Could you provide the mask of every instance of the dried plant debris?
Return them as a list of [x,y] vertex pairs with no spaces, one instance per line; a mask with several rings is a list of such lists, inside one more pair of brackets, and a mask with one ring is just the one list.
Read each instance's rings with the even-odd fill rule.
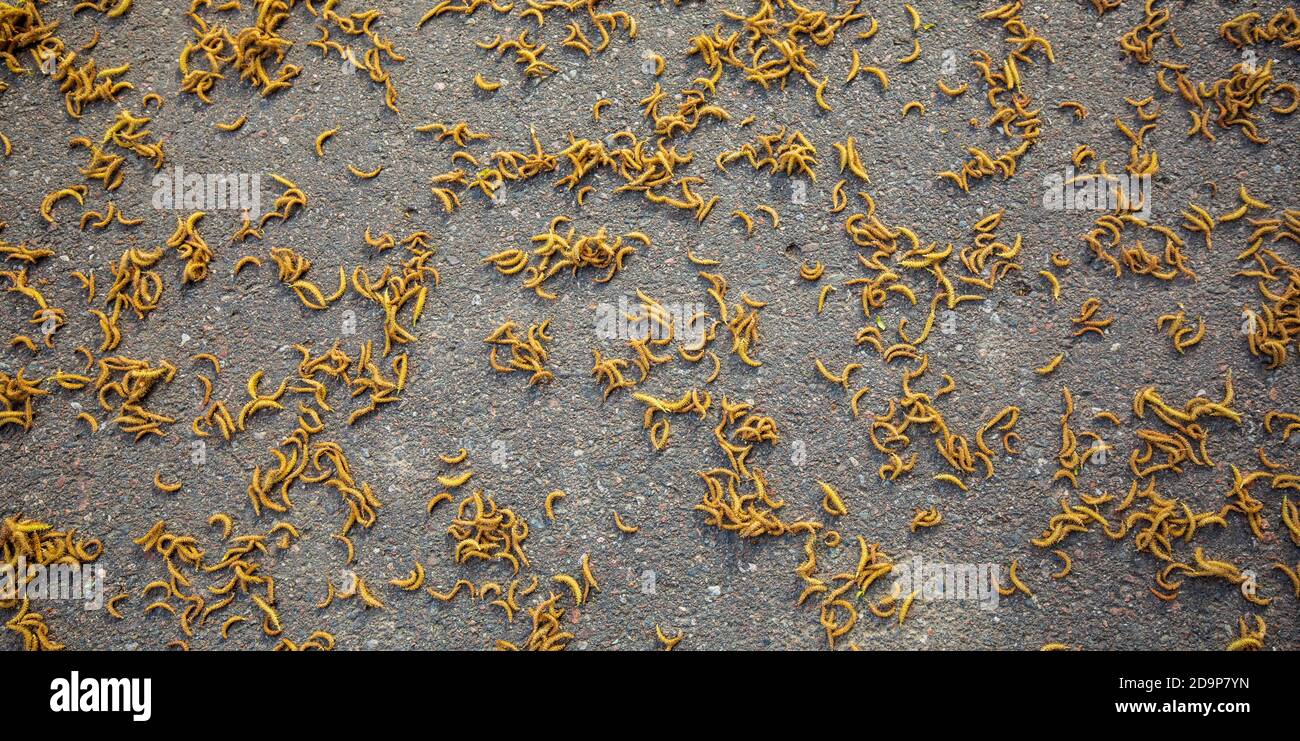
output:
[[[979,549],[985,596],[1051,617],[1103,568],[1126,608],[1232,651],[1295,647],[1300,586],[1300,408],[1293,402],[1300,341],[1300,207],[1293,194],[1300,19],[1294,7],[1260,10],[1104,0],[1046,15],[1018,0],[967,8],[787,0],[647,6],[610,0],[433,0],[397,19],[362,0],[191,0],[169,17],[127,0],[0,0],[0,110],[0,156],[14,173],[0,209],[0,451],[14,480],[0,538],[2,641],[30,650],[116,646],[114,635],[148,635],[154,647],[327,650],[348,645],[379,617],[447,610],[476,649],[540,650],[631,645],[665,650],[764,645],[765,637],[712,634],[624,572],[690,550],[700,571],[733,546],[789,581],[785,597],[808,621],[785,645],[837,649],[918,647],[937,634],[920,558]],[[99,570],[104,551],[135,570],[107,576],[102,614],[72,622],[33,595],[41,569]],[[191,168],[256,170],[256,203],[177,196]],[[1050,37],[1064,33],[1125,69],[1113,85],[1082,84]],[[1088,649],[1077,625],[1052,623],[1052,633],[1008,637],[1013,648]],[[178,56],[169,76],[127,62],[141,35]]]

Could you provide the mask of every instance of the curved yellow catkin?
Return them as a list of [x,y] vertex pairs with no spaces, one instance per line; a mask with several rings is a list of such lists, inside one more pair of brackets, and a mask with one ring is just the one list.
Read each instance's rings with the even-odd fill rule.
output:
[[223,123],[219,122],[215,124],[216,128],[224,132],[232,132],[237,131],[243,127],[247,121],[247,115],[242,115],[234,121],[227,123]]
[[1267,626],[1262,616],[1254,615],[1255,630],[1250,630],[1247,625],[1245,616],[1238,620],[1239,637],[1226,646],[1228,651],[1252,651],[1264,649],[1264,641],[1267,635]]
[[417,591],[421,589],[425,578],[425,570],[423,564],[416,562],[412,571],[407,577],[391,579],[389,583],[405,591]]
[[654,64],[654,76],[660,76],[664,71],[666,64],[664,57],[656,53],[648,52],[645,57],[648,61],[652,61]]
[[362,179],[372,179],[378,176],[384,169],[383,165],[378,166],[374,169],[370,171],[363,171],[351,164],[347,164],[347,169],[353,176]]
[[883,69],[875,66],[864,66],[862,70],[875,76],[880,83],[884,91],[888,91],[890,86],[890,79]]
[[1272,568],[1280,571],[1287,576],[1293,586],[1293,590],[1295,597],[1300,598],[1300,564],[1294,569],[1279,561],[1273,563]]
[[859,416],[859,405],[861,398],[871,391],[871,387],[865,386],[855,392],[849,402],[855,418]]
[[967,92],[969,85],[964,82],[957,86],[950,86],[942,79],[937,82],[937,87],[941,92],[950,97],[957,97]]
[[92,433],[97,433],[99,430],[99,423],[97,419],[88,413],[83,411],[77,415],[76,419],[84,421],[90,428]]
[[444,463],[450,465],[455,465],[463,462],[467,459],[469,454],[467,448],[462,448],[453,454],[440,454],[439,459]]
[[356,576],[356,591],[367,608],[384,609],[385,605],[372,594],[362,577]]
[[665,651],[672,651],[681,641],[684,637],[684,631],[679,630],[675,636],[669,636],[665,633],[660,625],[656,624],[655,629],[657,638],[663,645]]
[[232,276],[236,276],[246,267],[250,265],[257,267],[261,267],[261,259],[252,255],[247,255],[240,258],[235,264],[232,270]]
[[1243,182],[1239,188],[1239,197],[1243,204],[1255,209],[1267,211],[1271,209],[1270,204],[1261,201],[1251,196]]
[[920,590],[914,590],[905,598],[900,607],[898,614],[898,624],[901,626],[904,622],[913,602],[920,593]]
[[327,594],[323,600],[315,605],[316,609],[324,609],[334,602],[336,592],[332,581],[327,579]]
[[898,59],[897,62],[901,64],[906,64],[914,62],[921,57],[922,50],[918,39],[912,38],[913,50],[908,54]]
[[583,590],[581,585],[572,576],[562,573],[552,577],[553,581],[563,584],[569,588],[575,602],[580,605],[583,604]]
[[1059,102],[1057,106],[1060,109],[1072,110],[1075,117],[1079,120],[1087,119],[1088,114],[1088,110],[1084,104],[1080,102],[1072,100],[1067,100]]
[[823,312],[827,295],[831,292],[838,289],[833,285],[828,283],[822,287],[819,293],[817,304],[817,313],[820,314]]
[[1013,559],[1008,570],[1008,577],[1012,584],[1015,590],[1020,591],[1030,597],[1034,595],[1031,591],[1018,576],[1017,572],[1018,566],[1018,561]]
[[562,490],[553,490],[546,495],[544,502],[544,508],[547,518],[552,521],[556,520],[553,508],[556,501],[567,496],[566,492]]
[[850,69],[844,81],[846,84],[853,81],[857,76],[861,70],[862,66],[861,58],[858,49],[853,49],[851,53],[851,58]]
[[226,619],[221,626],[220,631],[220,635],[223,640],[228,640],[229,636],[229,632],[232,627],[240,623],[247,621],[247,617],[240,615],[233,615]]
[[948,473],[941,473],[934,476],[934,480],[939,481],[953,485],[963,491],[968,491],[968,487],[960,478]]
[[629,525],[623,521],[620,514],[616,511],[613,514],[613,519],[617,529],[626,534],[633,534],[639,532],[640,528],[641,527]]
[[717,260],[700,257],[694,254],[692,250],[688,249],[687,254],[687,259],[694,264],[704,266],[715,266],[721,263]]
[[928,509],[917,509],[910,526],[911,531],[915,532],[920,528],[927,528],[934,527],[942,523],[943,517],[936,506],[932,506]]
[[353,540],[346,535],[339,533],[334,533],[330,537],[344,544],[347,550],[346,563],[350,564],[355,561],[355,546]]
[[220,524],[223,530],[222,535],[223,538],[228,538],[233,530],[233,522],[229,515],[222,513],[215,513],[208,518],[207,523],[210,527],[215,524]]
[[325,156],[324,147],[325,142],[337,134],[339,129],[335,128],[321,132],[316,138],[314,143],[316,154],[320,157]]
[[843,516],[848,514],[847,508],[838,492],[828,483],[821,481],[816,481],[823,494],[822,507],[824,511],[833,516]]
[[713,383],[716,380],[720,373],[721,367],[721,362],[719,357],[717,354],[710,350],[708,354],[712,360],[714,365],[712,372],[705,382],[707,384]]
[[108,614],[116,619],[121,620],[125,618],[116,605],[130,597],[127,593],[120,593],[108,599],[105,603],[105,609]]
[[732,212],[732,216],[741,220],[745,227],[747,235],[752,233],[754,229],[754,223],[752,218],[745,212],[739,209]]
[[462,486],[470,480],[474,474],[474,470],[468,470],[456,475],[442,475],[435,477],[439,484],[448,488],[456,488]]
[[1039,275],[1045,278],[1051,286],[1053,300],[1059,301],[1061,293],[1061,286],[1059,280],[1056,275],[1049,271],[1045,270],[1040,270]]
[[582,556],[580,567],[584,580],[583,602],[587,601],[587,588],[594,589],[597,593],[602,591],[592,569],[590,561],[590,554],[587,553]]
[[484,91],[490,92],[494,92],[502,87],[502,83],[498,81],[490,81],[483,77],[481,73],[475,75],[473,81],[475,86]]
[[1042,375],[1048,375],[1056,370],[1065,358],[1065,353],[1059,353],[1052,358],[1044,365],[1035,369],[1035,373]]
[[191,360],[195,362],[202,361],[208,362],[212,366],[214,371],[214,375],[220,375],[222,367],[219,359],[211,353],[205,352],[192,354]]
[[173,483],[169,482],[164,482],[161,478],[161,472],[156,472],[153,482],[156,488],[167,493],[174,493],[178,491],[182,488],[182,482],[177,482]]
[[1062,579],[1070,574],[1072,567],[1072,561],[1068,553],[1063,550],[1053,550],[1053,553],[1059,557],[1062,561],[1062,569],[1058,572],[1051,574],[1051,578],[1056,579]]

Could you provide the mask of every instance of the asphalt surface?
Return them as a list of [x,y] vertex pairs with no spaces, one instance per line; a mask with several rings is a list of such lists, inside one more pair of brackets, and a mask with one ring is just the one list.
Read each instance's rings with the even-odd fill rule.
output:
[[[442,277],[409,346],[411,378],[399,401],[349,427],[337,413],[327,429],[384,504],[373,529],[355,529],[356,564],[331,537],[346,514],[335,492],[301,485],[286,515],[305,537],[265,560],[289,639],[328,630],[342,649],[480,649],[528,635],[527,618],[470,598],[447,604],[385,585],[423,562],[429,586],[511,577],[505,564],[455,565],[446,506],[426,515],[444,454],[468,448],[477,486],[530,521],[528,576],[575,572],[587,552],[604,590],[567,616],[577,650],[655,649],[655,626],[686,633],[679,649],[825,649],[815,605],[798,606],[802,536],[745,541],[704,524],[698,470],[723,464],[707,422],[675,419],[669,447],[656,453],[641,428],[642,406],[624,390],[606,400],[590,373],[592,348],[628,358],[626,343],[597,336],[596,307],[644,291],[662,302],[710,302],[686,251],[717,259],[734,292],[765,300],[754,369],[717,345],[723,367],[711,394],[751,400],[780,424],[781,443],[755,451],[790,518],[825,519],[817,479],[841,489],[850,513],[833,521],[846,545],[819,554],[823,576],[854,567],[858,534],[899,561],[1018,564],[1035,597],[1002,599],[994,611],[956,600],[917,603],[904,625],[866,615],[846,640],[868,649],[1033,649],[1052,641],[1090,649],[1223,649],[1246,612],[1266,617],[1271,650],[1300,647],[1295,596],[1271,563],[1299,558],[1279,519],[1281,492],[1263,492],[1272,538],[1259,543],[1240,518],[1196,537],[1209,553],[1259,572],[1260,594],[1277,598],[1261,610],[1222,580],[1189,579],[1176,602],[1160,602],[1148,591],[1159,562],[1095,531],[1068,539],[1074,573],[1056,581],[1057,557],[1028,543],[1059,509],[1055,472],[1062,385],[1075,392],[1081,426],[1112,436],[1119,452],[1081,477],[1081,491],[1126,491],[1134,391],[1151,384],[1176,403],[1202,393],[1218,400],[1229,368],[1246,423],[1210,422],[1215,467],[1159,479],[1159,489],[1202,510],[1219,508],[1231,484],[1230,463],[1255,468],[1257,446],[1294,470],[1299,450],[1261,428],[1265,410],[1300,408],[1296,360],[1267,372],[1238,333],[1242,303],[1259,301],[1253,282],[1232,276],[1249,227],[1241,222],[1216,230],[1213,252],[1188,232],[1186,253],[1200,281],[1122,277],[1090,259],[1081,239],[1096,214],[1043,209],[1043,178],[1063,172],[1076,145],[1088,143],[1118,172],[1129,149],[1112,120],[1134,120],[1124,98],[1155,95],[1164,112],[1147,142],[1160,156],[1152,220],[1173,227],[1190,200],[1221,214],[1235,207],[1238,182],[1278,208],[1300,201],[1300,119],[1264,114],[1264,148],[1226,130],[1212,143],[1187,136],[1182,102],[1157,90],[1153,68],[1124,60],[1114,40],[1142,18],[1136,0],[1099,19],[1087,3],[1030,3],[1023,17],[1054,45],[1057,62],[1022,68],[1026,89],[1043,109],[1043,134],[1010,181],[983,180],[967,196],[934,176],[962,162],[966,145],[999,146],[1001,137],[968,124],[991,113],[967,54],[976,47],[1001,53],[1003,30],[975,15],[992,4],[920,0],[922,59],[900,66],[914,36],[901,3],[873,6],[881,31],[866,42],[851,28],[814,57],[830,76],[830,113],[819,111],[802,80],[766,93],[729,70],[717,90],[731,122],[709,122],[674,143],[697,154],[691,168],[721,200],[705,222],[626,193],[605,173],[582,208],[548,176],[508,188],[500,205],[467,193],[462,210],[446,216],[428,191],[428,178],[447,169],[454,147],[413,130],[425,121],[463,121],[494,136],[469,151],[527,147],[530,126],[552,152],[574,135],[596,138],[624,129],[651,134],[637,104],[658,80],[671,95],[703,69],[685,50],[690,37],[721,21],[714,4],[613,4],[638,18],[638,39],[616,34],[606,51],[590,58],[561,47],[563,22],[535,31],[563,73],[532,83],[515,64],[472,43],[536,24],[482,10],[470,19],[447,15],[416,29],[427,3],[374,2],[404,63],[387,63],[399,91],[400,116],[384,108],[382,88],[300,43],[316,38],[310,15],[299,6],[283,32],[297,42],[286,59],[304,68],[291,89],[266,99],[233,77],[217,83],[210,106],[180,93],[176,58],[190,30],[184,13],[142,2],[117,21],[56,6],[44,11],[74,48],[100,29],[99,64],[132,63],[122,105],[138,113],[140,94],[153,90],[167,99],[149,127],[165,141],[169,164],[197,173],[260,173],[269,203],[272,171],[301,185],[311,203],[286,223],[268,225],[264,242],[230,243],[239,215],[211,211],[200,227],[216,254],[210,278],[181,287],[181,260],[171,253],[159,265],[167,284],[160,308],[143,320],[124,315],[121,355],[173,361],[182,371],[149,397],[149,406],[179,419],[166,436],[136,442],[109,423],[93,435],[75,414],[98,408],[90,392],[57,391],[39,402],[34,430],[0,429],[1,509],[102,538],[109,592],[130,591],[123,621],[67,603],[43,604],[53,637],[73,648],[154,650],[183,635],[173,616],[142,613],[141,588],[167,571],[132,542],[160,518],[220,554],[219,532],[204,523],[213,512],[228,512],[240,533],[264,532],[277,517],[253,514],[246,491],[251,470],[296,423],[293,411],[262,413],[230,443],[208,440],[203,465],[193,464],[189,420],[201,410],[192,353],[211,352],[224,361],[216,396],[242,406],[244,380],[259,369],[275,380],[296,372],[295,342],[355,351],[364,340],[382,341],[380,310],[352,292],[323,313],[305,309],[269,263],[231,278],[237,258],[285,245],[311,258],[321,284],[337,267],[397,265],[401,249],[375,255],[362,233],[430,231]],[[930,241],[965,243],[975,220],[1005,207],[1000,236],[1023,235],[1021,265],[984,302],[962,304],[954,331],[930,336],[928,389],[950,373],[958,388],[936,403],[965,435],[1006,404],[1020,406],[1021,454],[998,457],[996,475],[963,493],[931,478],[947,468],[924,435],[913,442],[921,460],[912,475],[881,484],[866,419],[853,419],[845,392],[816,375],[814,355],[833,368],[860,361],[864,412],[883,412],[902,372],[852,340],[865,321],[852,288],[840,288],[816,314],[818,288],[863,275],[842,225],[845,214],[826,214],[837,173],[833,142],[855,136],[881,217]],[[0,238],[56,250],[30,276],[70,316],[52,351],[0,350],[0,369],[37,375],[81,367],[74,346],[99,347],[100,332],[70,271],[95,269],[102,287],[123,248],[163,245],[183,212],[153,210],[149,166],[130,160],[124,187],[110,194],[91,182],[87,208],[113,200],[143,226],[79,231],[77,206],[61,202],[57,229],[40,219],[39,204],[48,191],[84,180],[70,137],[99,135],[118,110],[93,103],[79,122],[66,116],[56,84],[38,75],[9,76],[0,100],[0,130],[13,141],[14,155],[0,161]],[[478,261],[486,254],[526,243],[562,213],[583,231],[643,231],[652,238],[608,285],[562,275],[548,284],[560,297],[548,303]],[[1266,3],[1172,4],[1181,50],[1160,42],[1161,57],[1189,63],[1193,79],[1217,79],[1241,58],[1216,32],[1221,22]],[[801,130],[818,149],[818,178],[795,203],[790,180],[737,165],[719,173],[712,159],[782,124]],[[524,375],[491,372],[482,338],[507,318],[525,325],[551,318],[553,385],[529,389]],[[657,368],[638,390],[669,398],[703,384],[711,365],[678,361]],[[1180,305],[1207,323],[1206,339],[1180,357],[1154,321]],[[365,577],[388,607],[364,611],[356,601],[313,607],[347,568]],[[188,641],[194,649],[267,649],[277,643],[250,623],[222,641],[212,621]],[[1072,338],[1070,318],[1094,295],[1115,320],[1103,337]],[[779,209],[781,229],[760,222],[751,238],[727,212],[761,202]],[[892,75],[887,93],[870,77],[842,86],[852,48]],[[949,49],[972,92],[951,101],[933,89]],[[1071,258],[1057,303],[1038,274],[1054,251]],[[25,298],[1,295],[6,332],[28,332]],[[925,311],[894,298],[880,315],[891,331],[904,315],[920,327]],[[1277,79],[1297,82],[1296,53],[1267,44]],[[916,508],[936,505],[944,524],[915,534],[907,527]],[[1085,419],[1104,408],[1127,421],[1117,434]],[[1080,122],[1054,104],[1069,98],[1087,103],[1092,115]],[[798,278],[801,260],[824,262],[822,284]],[[1032,370],[1060,351],[1068,354],[1059,372],[1044,379]],[[554,488],[568,492],[548,522],[541,501]],[[174,496],[152,488],[156,472],[185,486]],[[662,78],[645,73],[645,52],[667,58]],[[337,127],[323,160],[312,149],[317,133]],[[927,116],[899,119],[903,102],[925,101]],[[505,83],[491,95],[472,86],[474,73]],[[614,529],[613,511],[642,529],[630,537]],[[346,165],[385,171],[367,182],[348,175]],[[248,124],[231,134],[213,128],[243,114]],[[613,100],[596,124],[589,109],[598,98]],[[0,649],[22,646],[9,632]]]

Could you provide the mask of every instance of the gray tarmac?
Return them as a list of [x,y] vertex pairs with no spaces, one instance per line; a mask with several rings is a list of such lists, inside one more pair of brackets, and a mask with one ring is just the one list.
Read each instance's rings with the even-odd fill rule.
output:
[[[1200,510],[1220,508],[1232,483],[1231,464],[1257,469],[1256,448],[1294,469],[1300,448],[1262,430],[1264,411],[1300,407],[1296,357],[1272,372],[1249,353],[1240,331],[1242,304],[1259,302],[1253,281],[1233,277],[1249,225],[1222,225],[1210,252],[1189,232],[1186,253],[1200,281],[1116,277],[1080,241],[1096,213],[1044,209],[1044,178],[1064,172],[1075,146],[1089,144],[1118,172],[1129,150],[1113,119],[1134,120],[1124,97],[1157,96],[1163,114],[1147,142],[1160,156],[1152,220],[1173,227],[1191,200],[1221,214],[1235,208],[1238,183],[1279,208],[1299,203],[1300,118],[1264,114],[1260,130],[1273,141],[1258,148],[1233,130],[1189,139],[1182,102],[1157,90],[1152,66],[1125,61],[1114,40],[1142,18],[1135,0],[1099,19],[1088,3],[1028,3],[1023,17],[1054,44],[1057,63],[1022,67],[1026,89],[1043,112],[1042,135],[1012,179],[983,181],[963,195],[934,175],[963,161],[965,146],[1000,147],[1001,137],[967,123],[991,115],[968,52],[1003,49],[1003,30],[975,15],[992,4],[920,0],[922,58],[900,66],[914,36],[901,3],[870,3],[880,33],[858,42],[853,28],[813,57],[832,79],[823,113],[802,81],[764,92],[729,70],[717,90],[731,117],[674,140],[720,202],[705,222],[627,193],[605,172],[582,208],[548,176],[507,187],[501,204],[467,193],[461,211],[444,215],[427,186],[456,149],[414,129],[425,121],[465,121],[494,138],[469,147],[477,155],[527,146],[531,127],[550,151],[564,146],[570,133],[595,139],[624,129],[651,134],[638,104],[658,80],[671,95],[703,69],[685,50],[691,37],[723,21],[715,3],[611,3],[638,18],[638,38],[617,34],[605,52],[589,58],[561,46],[563,23],[532,31],[562,73],[538,83],[473,42],[536,24],[487,12],[417,24],[429,4],[378,1],[379,29],[407,59],[387,65],[399,90],[400,115],[384,108],[382,88],[301,43],[316,38],[309,13],[297,7],[283,33],[297,42],[286,59],[304,68],[291,89],[266,99],[232,76],[216,85],[211,106],[180,93],[176,59],[190,29],[180,4],[140,2],[122,20],[47,8],[73,47],[100,28],[100,66],[131,62],[129,110],[151,89],[167,99],[149,127],[164,140],[169,164],[193,173],[259,173],[269,202],[272,171],[299,183],[311,202],[288,222],[269,225],[262,243],[230,244],[239,214],[211,211],[200,227],[216,255],[207,281],[181,286],[181,260],[170,252],[159,265],[167,284],[160,308],[143,320],[124,315],[121,355],[173,361],[182,371],[149,397],[149,407],[177,417],[167,435],[136,442],[109,423],[93,435],[75,414],[98,408],[91,392],[58,391],[39,401],[34,430],[0,429],[0,508],[103,539],[108,592],[130,591],[123,621],[64,601],[43,606],[53,637],[73,649],[156,650],[183,636],[173,616],[144,613],[140,590],[167,570],[132,542],[160,518],[220,554],[219,532],[204,523],[215,512],[229,513],[241,533],[265,531],[277,518],[298,526],[304,538],[264,559],[289,639],[328,630],[340,649],[483,649],[528,635],[527,617],[464,597],[448,604],[385,585],[423,562],[429,585],[511,578],[505,564],[454,564],[446,504],[429,516],[424,503],[438,490],[439,454],[468,448],[477,486],[530,521],[528,576],[573,572],[588,553],[604,590],[567,615],[576,650],[655,649],[655,626],[686,633],[679,650],[825,650],[815,605],[798,606],[802,536],[743,540],[705,524],[698,471],[723,464],[706,421],[675,419],[668,448],[655,452],[641,426],[642,406],[624,390],[605,400],[590,372],[592,347],[628,358],[626,343],[597,336],[596,310],[642,290],[664,303],[711,303],[686,251],[718,260],[733,289],[765,301],[754,369],[716,343],[723,365],[712,398],[748,399],[780,424],[781,443],[754,451],[791,518],[822,518],[818,479],[840,488],[850,513],[832,522],[846,545],[820,554],[823,576],[854,567],[859,534],[896,559],[955,564],[1017,563],[1034,596],[1003,599],[990,611],[968,601],[918,601],[904,625],[866,615],[846,639],[865,649],[1035,649],[1051,641],[1097,650],[1223,649],[1247,612],[1265,616],[1270,650],[1300,647],[1296,600],[1274,562],[1300,559],[1279,518],[1282,491],[1263,491],[1271,538],[1260,543],[1239,517],[1195,537],[1208,553],[1259,572],[1259,593],[1276,599],[1261,610],[1223,580],[1189,579],[1173,603],[1151,596],[1158,561],[1094,530],[1066,541],[1074,573],[1054,581],[1058,558],[1032,545],[1067,490],[1053,480],[1064,385],[1077,396],[1077,425],[1106,435],[1118,452],[1080,475],[1082,492],[1127,490],[1134,391],[1152,384],[1178,404],[1199,393],[1218,399],[1230,368],[1245,423],[1209,422],[1215,466],[1159,479],[1159,490]],[[996,458],[996,475],[964,493],[931,478],[947,469],[924,434],[914,439],[921,460],[912,475],[882,484],[865,417],[854,420],[845,392],[817,376],[814,356],[833,368],[859,361],[864,413],[882,413],[902,371],[852,340],[866,321],[851,287],[832,293],[819,316],[816,285],[798,278],[800,261],[820,261],[834,284],[863,275],[840,215],[826,213],[837,176],[833,142],[855,136],[881,217],[930,241],[964,243],[979,218],[1005,208],[1000,236],[1023,235],[1022,265],[982,302],[961,304],[953,326],[928,338],[928,389],[950,373],[957,389],[936,403],[966,435],[1005,404],[1020,406],[1021,454]],[[297,487],[290,513],[254,516],[246,491],[251,471],[296,424],[293,410],[261,414],[231,442],[208,440],[197,465],[188,421],[201,410],[192,353],[211,352],[224,361],[216,396],[242,406],[244,380],[260,369],[277,382],[297,368],[296,342],[355,351],[366,340],[382,341],[382,313],[353,292],[322,313],[307,310],[266,264],[230,277],[237,258],[285,245],[311,258],[320,284],[341,265],[378,271],[403,259],[400,249],[377,254],[361,238],[366,229],[402,236],[418,229],[432,233],[442,284],[431,292],[410,353],[410,380],[399,401],[349,427],[337,413],[327,429],[384,504],[372,529],[357,532],[354,565],[332,537],[346,513],[337,494],[320,486]],[[7,75],[0,122],[15,151],[0,163],[0,238],[57,251],[29,273],[54,304],[70,310],[52,351],[0,348],[0,370],[37,375],[81,366],[74,346],[99,347],[99,330],[70,271],[94,269],[102,287],[123,248],[164,245],[180,212],[153,209],[152,169],[132,159],[123,188],[110,194],[91,182],[87,208],[113,200],[143,226],[79,231],[76,205],[60,203],[54,229],[37,212],[45,193],[78,181],[85,154],[66,141],[101,133],[118,109],[94,103],[79,122],[66,116],[54,81]],[[527,242],[563,213],[581,230],[643,231],[652,238],[607,285],[561,275],[548,284],[560,297],[546,302],[479,262],[484,255]],[[1172,4],[1181,50],[1159,41],[1160,57],[1190,63],[1195,80],[1222,77],[1241,55],[1216,34],[1219,25],[1257,2]],[[720,173],[713,158],[783,124],[801,130],[818,149],[818,177],[798,199],[793,181],[735,165]],[[507,318],[524,325],[550,318],[553,384],[530,389],[522,375],[491,372],[482,338]],[[678,361],[657,368],[638,390],[668,398],[702,385],[711,367]],[[1206,339],[1181,357],[1155,326],[1155,317],[1180,307],[1206,321]],[[348,568],[365,577],[388,607],[369,611],[353,601],[313,607]],[[277,642],[249,623],[222,640],[212,621],[188,641],[194,649],[269,649]],[[1115,321],[1103,336],[1071,337],[1079,304],[1095,295]],[[760,222],[751,238],[727,212],[761,202],[782,213],[780,230]],[[869,75],[842,86],[852,48],[892,75],[887,93]],[[934,90],[948,50],[972,92],[952,100]],[[1038,274],[1055,251],[1070,257],[1058,303]],[[891,334],[903,316],[918,328],[926,310],[893,298],[880,316]],[[26,299],[0,295],[6,332],[28,332]],[[1295,52],[1265,44],[1277,79],[1298,82]],[[913,511],[936,505],[944,524],[912,534]],[[1080,122],[1054,104],[1067,98],[1085,102],[1092,114]],[[1089,417],[1110,409],[1127,422],[1114,433]],[[548,522],[541,501],[554,488],[568,492]],[[1068,358],[1045,379],[1032,371],[1060,351]],[[662,78],[645,73],[646,52],[667,58]],[[151,485],[157,471],[185,488],[165,495]],[[491,95],[472,86],[475,72],[504,83]],[[312,149],[317,133],[335,128],[323,160]],[[642,529],[629,537],[613,528],[613,511]],[[346,165],[385,171],[367,182],[348,175]],[[898,113],[913,98],[929,108],[923,119]],[[243,114],[248,124],[231,134],[213,128]],[[0,650],[21,648],[17,635],[0,632]],[[594,123],[590,106],[602,97],[614,101]]]

